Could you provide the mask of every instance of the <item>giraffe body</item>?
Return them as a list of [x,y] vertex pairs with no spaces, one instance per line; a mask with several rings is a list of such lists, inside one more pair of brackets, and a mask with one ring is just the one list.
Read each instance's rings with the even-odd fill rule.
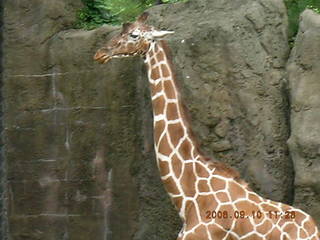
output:
[[[233,240],[237,239],[256,240],[293,240],[297,239],[320,240],[318,229],[313,219],[303,211],[287,205],[269,200],[263,198],[249,188],[236,171],[223,163],[208,159],[200,151],[191,131],[187,117],[181,100],[168,53],[168,48],[163,40],[157,41],[157,38],[172,33],[167,31],[158,31],[151,27],[144,24],[146,17],[145,13],[134,23],[125,26],[120,36],[114,38],[111,43],[97,52],[95,59],[101,62],[105,62],[114,57],[139,54],[143,56],[148,69],[148,75],[153,109],[154,143],[158,167],[162,181],[183,222],[183,226],[176,240],[214,240],[218,239]],[[134,42],[132,38],[137,38],[139,34],[140,41]],[[121,46],[121,41],[127,45]]]

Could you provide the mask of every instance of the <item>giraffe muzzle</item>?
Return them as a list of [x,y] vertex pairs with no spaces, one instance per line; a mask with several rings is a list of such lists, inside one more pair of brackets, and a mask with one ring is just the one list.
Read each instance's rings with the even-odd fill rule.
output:
[[102,64],[104,64],[108,62],[111,58],[112,57],[104,52],[98,51],[97,52],[94,56],[94,60]]

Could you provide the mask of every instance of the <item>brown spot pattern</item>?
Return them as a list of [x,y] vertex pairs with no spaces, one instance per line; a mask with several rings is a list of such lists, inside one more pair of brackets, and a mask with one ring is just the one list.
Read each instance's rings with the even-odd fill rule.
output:
[[214,210],[218,207],[218,204],[214,196],[212,195],[199,195],[196,200],[198,205],[198,206],[202,206],[200,208],[200,212],[201,220],[204,222],[209,222],[212,220],[209,218],[207,218],[207,211],[211,211],[210,212]]
[[288,233],[292,240],[293,239],[297,239],[297,231],[298,233],[297,229],[298,230],[296,226],[294,225],[296,224],[291,223],[293,224],[290,224],[286,225],[283,229],[283,231]]
[[164,97],[161,96],[153,100],[153,110],[155,115],[163,114],[164,113],[165,101]]
[[157,57],[157,61],[160,62],[164,60],[164,53],[163,52],[159,52],[156,56]]
[[162,155],[169,156],[171,152],[171,149],[168,143],[167,139],[167,135],[164,135],[160,141],[158,148],[158,152],[162,154]]
[[239,211],[243,211],[245,212],[245,216],[249,216],[252,217],[254,212],[255,216],[257,212],[260,211],[259,207],[254,204],[250,203],[249,203],[245,200],[241,201],[239,201],[234,204],[237,210],[237,211],[241,212]]
[[159,67],[157,67],[151,70],[151,78],[154,80],[161,78],[160,77]]
[[266,234],[272,227],[273,226],[270,220],[266,219],[261,225],[257,226],[257,231],[262,234]]
[[253,231],[254,229],[249,219],[248,218],[245,218],[241,219],[237,219],[235,226],[235,231],[239,236],[244,235]]
[[175,120],[179,118],[178,111],[178,109],[175,103],[168,103],[167,106],[167,110],[166,114],[168,115],[166,115],[168,120]]
[[183,190],[186,196],[191,197],[195,195],[195,186],[196,178],[193,171],[193,164],[191,163],[186,163],[185,166],[180,183]]
[[300,225],[301,225],[303,220],[304,220],[306,216],[303,214],[297,211],[295,213],[295,222]]
[[228,217],[224,218],[223,216],[222,218],[218,217],[215,220],[215,222],[225,229],[228,230],[231,228],[233,220],[233,219],[229,217],[234,215],[234,210],[232,206],[230,205],[222,205],[224,206],[220,206],[217,210],[218,211],[227,213]]
[[162,85],[160,81],[158,84],[150,84],[151,88],[151,95],[154,96],[154,95],[162,90]]
[[165,175],[169,174],[170,170],[169,172],[169,166],[168,162],[160,160],[159,158],[158,161],[160,174],[161,176],[165,176]]
[[313,224],[309,221],[305,222],[303,226],[310,235],[311,233],[311,235],[315,232],[314,223]]
[[257,217],[258,215],[256,210],[255,212],[256,216],[253,220],[255,221],[253,222],[257,225],[262,223],[260,222],[263,222],[266,218],[265,213],[264,215],[263,211],[261,217]]
[[175,182],[174,181],[172,177],[167,178],[169,179],[163,180],[163,182],[165,187],[168,192],[174,194],[178,194],[180,193],[177,187]]
[[164,90],[167,98],[170,99],[176,99],[176,95],[173,85],[172,81],[164,81],[163,84]]
[[266,234],[266,238],[271,240],[272,239],[280,239],[281,233],[279,229],[278,228],[274,228],[271,233],[270,232],[267,236]]
[[230,183],[229,181],[229,190],[228,188],[231,198],[231,200],[234,201],[240,198],[244,198],[246,197],[246,193],[243,187],[236,183],[231,181]]
[[152,66],[156,64],[156,62],[154,58],[152,58],[150,62],[150,63]]
[[158,143],[160,137],[165,128],[165,121],[163,120],[161,120],[157,122],[156,123],[154,127],[154,139],[155,143]]
[[182,170],[182,163],[180,159],[178,158],[176,154],[174,154],[172,158],[173,171],[177,179],[178,178],[179,178],[181,174]]
[[198,177],[207,178],[209,177],[209,173],[208,170],[199,163],[196,163],[196,173]]
[[188,220],[188,222],[186,224],[186,231],[190,230],[191,229],[195,226],[197,225],[198,221],[197,213],[193,201],[188,200],[186,203],[186,213],[185,215]]
[[263,211],[270,212],[268,211],[273,211],[278,212],[279,210],[279,209],[273,206],[269,205],[267,203],[263,203],[259,205],[262,207]]
[[212,224],[208,225],[209,232],[211,233],[212,240],[213,239],[222,239],[226,236],[227,232],[225,231],[213,224]]
[[226,182],[218,178],[214,177],[212,177],[211,182],[211,186],[214,192],[215,191],[224,190],[226,187]]
[[190,160],[192,158],[191,155],[191,151],[192,147],[189,140],[185,139],[181,145],[180,144],[179,152],[183,159],[186,160]]
[[183,199],[182,197],[176,197],[172,199],[173,202],[177,209],[178,210],[180,210],[182,205]]
[[255,194],[251,193],[249,193],[248,198],[250,200],[256,203],[260,203],[261,201],[259,197]]
[[210,187],[209,189],[208,182],[205,180],[199,180],[198,183],[198,188],[200,193],[203,192],[201,193],[206,192],[210,192]]
[[196,240],[197,238],[195,234],[195,233],[192,232],[190,233],[186,236],[187,237],[183,239],[185,240]]
[[198,226],[195,230],[194,235],[197,237],[194,239],[208,239],[207,230],[206,232],[206,227],[202,225]]
[[216,196],[218,200],[222,203],[230,202],[230,200],[227,194],[228,193],[223,192],[220,192],[216,193]]
[[168,127],[168,132],[170,136],[171,143],[176,147],[178,144],[180,140],[184,135],[184,131],[181,125],[181,123],[176,123],[174,124],[169,124]]
[[306,238],[307,236],[307,234],[305,230],[300,228],[299,231],[299,237],[302,238]]
[[162,77],[166,78],[170,76],[169,70],[167,66],[165,64],[161,64],[161,67]]

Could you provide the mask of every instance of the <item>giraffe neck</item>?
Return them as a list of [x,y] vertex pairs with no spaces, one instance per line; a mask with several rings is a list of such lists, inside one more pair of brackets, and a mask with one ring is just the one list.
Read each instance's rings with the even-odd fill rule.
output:
[[180,209],[182,200],[187,194],[184,188],[188,188],[186,171],[188,163],[195,161],[200,157],[194,141],[186,118],[184,112],[179,93],[174,77],[172,67],[168,58],[167,49],[165,42],[152,42],[149,50],[146,55],[145,63],[147,64],[153,109],[154,123],[154,143],[158,166],[162,180],[168,193],[172,198],[175,205]]
[[[154,119],[154,143],[158,167],[160,171],[161,178],[168,193],[178,210],[183,222],[183,227],[179,234],[178,240],[195,239],[239,239],[243,238],[260,239],[280,239],[285,238],[296,239],[299,233],[299,239],[309,239],[320,240],[318,230],[312,218],[303,212],[292,207],[265,199],[250,190],[244,182],[238,180],[238,173],[224,164],[213,161],[209,164],[203,161],[203,155],[199,153],[186,120],[176,84],[174,80],[172,68],[166,52],[166,46],[164,42],[158,43],[154,42],[147,53],[145,61],[147,65],[152,100]],[[285,219],[272,217],[271,212],[280,214],[294,212],[295,217],[290,219],[289,224],[284,224]],[[212,212],[223,213],[225,217],[211,217]],[[244,214],[242,218],[235,217],[235,213]],[[253,215],[261,212],[261,218]],[[286,235],[282,234],[286,231]]]
[[167,160],[175,155],[179,156],[180,160],[185,161],[196,159],[199,155],[196,146],[196,144],[193,139],[189,125],[186,118],[183,106],[181,102],[180,95],[174,77],[173,70],[166,52],[167,48],[164,42],[160,41],[159,43],[155,42],[152,43],[144,61],[147,63],[148,71],[148,75],[150,86],[154,120],[154,141],[157,157]]

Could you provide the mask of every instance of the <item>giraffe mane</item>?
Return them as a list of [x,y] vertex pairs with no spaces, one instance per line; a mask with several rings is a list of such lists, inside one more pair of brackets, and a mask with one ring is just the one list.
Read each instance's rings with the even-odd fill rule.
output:
[[172,76],[173,80],[177,87],[179,91],[178,90],[178,97],[180,101],[182,107],[181,112],[185,120],[186,126],[191,139],[192,139],[195,144],[195,148],[201,155],[205,155],[204,154],[200,148],[200,144],[198,139],[194,133],[192,129],[192,125],[191,123],[192,121],[189,110],[186,106],[185,101],[181,95],[182,94],[179,94],[181,91],[181,84],[180,82],[176,80],[176,73],[173,62],[172,57],[171,51],[166,41],[162,40],[158,42],[163,48],[167,55],[168,63],[170,66],[172,70]]
[[[232,167],[225,163],[216,160],[209,156],[201,150],[199,141],[192,128],[192,119],[189,111],[182,96],[178,94],[178,97],[182,106],[181,113],[185,121],[186,126],[188,130],[188,134],[195,145],[196,150],[201,156],[200,160],[208,164],[214,168],[221,174],[227,177],[233,178],[238,182],[248,188],[248,184],[240,177],[240,173]],[[182,92],[181,91],[181,83],[176,80],[176,72],[174,67],[173,60],[170,48],[165,40],[161,40],[157,43],[162,46],[167,55],[168,63],[172,70],[172,76],[173,80],[179,90],[178,93]]]

